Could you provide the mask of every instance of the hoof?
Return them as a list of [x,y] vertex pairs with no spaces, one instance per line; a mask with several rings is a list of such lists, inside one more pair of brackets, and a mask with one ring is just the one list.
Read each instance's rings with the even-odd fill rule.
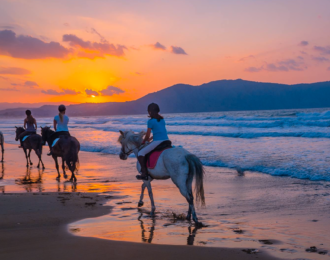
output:
[[33,165],[33,163],[30,163],[30,165]]
[[[65,173],[63,176],[66,180],[68,177]],[[71,182],[71,179],[70,180]]]
[[37,167],[38,168],[40,168],[39,164]]
[[45,168],[43,165],[42,169],[44,170]]
[[139,203],[138,201],[138,207],[142,207],[144,204],[144,203],[140,201]]
[[60,180],[60,176],[56,177],[56,180],[59,181]]
[[199,228],[203,227],[205,226],[201,223],[203,222],[195,222],[195,226]]

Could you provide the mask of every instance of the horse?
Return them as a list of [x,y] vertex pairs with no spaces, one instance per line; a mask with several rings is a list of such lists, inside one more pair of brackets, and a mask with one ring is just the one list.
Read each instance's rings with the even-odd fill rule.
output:
[[[60,180],[60,175],[58,161],[58,157],[62,157],[62,162],[63,178],[67,178],[65,167],[65,162],[71,172],[71,176],[70,181],[76,182],[77,180],[75,173],[78,169],[79,160],[78,155],[80,148],[80,144],[78,140],[74,137],[70,136],[60,137],[60,138],[57,142],[52,148],[52,156],[54,160],[58,175],[55,180]],[[50,146],[53,145],[49,143],[51,135],[55,132],[50,129],[50,127],[41,127],[41,133],[44,144],[47,140],[48,145]]]
[[1,159],[2,158],[0,162],[3,162],[4,158],[4,137],[2,132],[0,130],[0,143],[2,155]]
[[[204,188],[203,184],[204,170],[203,166],[199,158],[181,147],[177,147],[169,149],[163,151],[158,160],[156,167],[153,169],[148,169],[149,177],[148,175],[148,180],[143,180],[142,188],[138,207],[143,206],[144,189],[147,188],[151,202],[151,216],[154,216],[156,207],[155,207],[151,185],[151,181],[154,179],[159,180],[171,179],[175,185],[179,188],[180,192],[186,199],[189,205],[188,212],[186,218],[189,222],[192,216],[193,220],[197,226],[202,226],[202,223],[198,221],[194,205],[194,200],[192,186],[194,176],[196,180],[195,186],[196,202],[205,205]],[[145,134],[143,131],[137,134],[132,131],[119,131],[120,135],[118,141],[121,145],[121,151],[119,156],[121,160],[126,160],[131,153],[134,153],[137,159],[139,150],[143,148],[142,141]],[[139,163],[137,163],[137,170],[140,168]]]
[[[27,162],[26,168],[30,166],[28,165],[33,165],[33,164],[30,157],[31,151],[34,150],[39,159],[38,165],[37,168],[40,168],[40,163],[42,164],[42,168],[45,169],[44,164],[41,157],[42,157],[42,150],[43,144],[41,136],[33,133],[23,142],[22,143],[23,150],[25,154]],[[23,127],[15,127],[16,129],[16,136],[15,140],[18,141],[19,139],[20,134],[24,132],[25,131]],[[29,151],[27,154],[27,150]]]

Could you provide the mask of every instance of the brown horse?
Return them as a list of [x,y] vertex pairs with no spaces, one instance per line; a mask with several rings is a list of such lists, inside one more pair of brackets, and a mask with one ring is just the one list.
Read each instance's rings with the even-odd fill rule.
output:
[[[23,149],[26,157],[27,163],[26,167],[30,167],[28,166],[33,164],[30,157],[31,151],[34,150],[39,159],[38,166],[36,167],[40,168],[40,163],[42,164],[42,168],[45,169],[44,164],[41,157],[42,157],[42,148],[43,144],[42,137],[37,134],[33,134],[26,138],[26,139],[22,144]],[[20,134],[24,132],[25,131],[23,127],[16,127],[16,136],[15,140],[18,141]],[[27,154],[27,150],[29,151]]]
[[1,161],[0,162],[3,162],[4,158],[4,137],[1,131],[0,132],[0,143],[2,154]]
[[[65,162],[72,174],[70,180],[76,182],[77,180],[75,176],[75,171],[77,171],[79,162],[78,154],[80,150],[80,144],[78,140],[74,137],[70,136],[62,136],[52,148],[52,156],[55,162],[56,167],[58,175],[56,179],[59,180],[60,176],[59,167],[57,158],[60,157],[62,158],[62,164],[63,174],[64,178],[68,178],[65,171]],[[53,144],[49,144],[51,135],[55,132],[50,129],[50,127],[41,127],[41,132],[43,141],[48,143],[49,146]]]

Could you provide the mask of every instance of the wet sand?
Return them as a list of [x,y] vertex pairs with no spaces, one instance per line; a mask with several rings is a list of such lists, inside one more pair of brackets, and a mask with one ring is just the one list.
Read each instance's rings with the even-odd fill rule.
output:
[[[25,252],[32,258],[37,259],[42,250],[49,259],[63,259],[62,253],[68,257],[87,259],[108,256],[116,259],[141,258],[147,259],[156,256],[161,259],[172,257],[195,259],[207,258],[216,259],[271,259],[269,254],[282,259],[329,259],[329,215],[330,195],[328,191],[330,184],[326,182],[314,182],[283,177],[275,177],[260,173],[250,172],[240,173],[231,169],[206,167],[205,189],[207,208],[197,208],[198,217],[207,227],[198,230],[190,223],[179,218],[187,211],[187,203],[171,181],[156,181],[152,183],[157,210],[156,218],[149,218],[150,203],[146,192],[145,205],[141,208],[137,207],[141,182],[135,180],[135,159],[131,158],[126,161],[119,160],[117,156],[98,153],[80,152],[81,165],[76,186],[62,179],[59,183],[55,180],[56,176],[52,159],[44,155],[46,168],[43,172],[34,166],[26,171],[23,153],[12,145],[6,145],[5,162],[0,165],[0,191],[4,194],[0,196],[1,220],[5,215],[8,222],[1,221],[0,228],[1,249],[0,254],[9,257],[3,259],[20,259]],[[248,254],[241,249],[258,249],[258,254]],[[305,252],[312,246],[317,246],[317,252]],[[22,219],[27,221],[23,228],[20,223]],[[102,196],[107,196],[107,201],[101,200]]]
[[[206,248],[182,246],[170,246],[152,245],[139,243],[121,242],[91,238],[86,238],[74,236],[67,232],[67,224],[73,221],[83,218],[90,218],[109,213],[110,207],[102,205],[106,196],[101,196],[89,193],[36,193],[28,194],[4,194],[0,195],[0,256],[2,260],[25,259],[79,259],[83,260],[92,259],[168,259],[172,258],[181,259],[274,259],[263,254],[255,255],[248,255],[238,249]],[[72,229],[71,232],[77,232],[77,230]]]

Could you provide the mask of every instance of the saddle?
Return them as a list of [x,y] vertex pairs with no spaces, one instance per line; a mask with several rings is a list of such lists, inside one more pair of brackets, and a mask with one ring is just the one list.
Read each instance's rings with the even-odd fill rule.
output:
[[32,132],[30,133],[27,135],[26,135],[22,138],[22,142],[23,142],[31,136],[36,135],[36,133]]
[[145,159],[147,166],[148,169],[154,169],[157,163],[158,159],[164,150],[166,150],[170,148],[174,148],[172,147],[172,143],[170,140],[166,140],[158,145],[156,148],[147,154],[146,153]]

